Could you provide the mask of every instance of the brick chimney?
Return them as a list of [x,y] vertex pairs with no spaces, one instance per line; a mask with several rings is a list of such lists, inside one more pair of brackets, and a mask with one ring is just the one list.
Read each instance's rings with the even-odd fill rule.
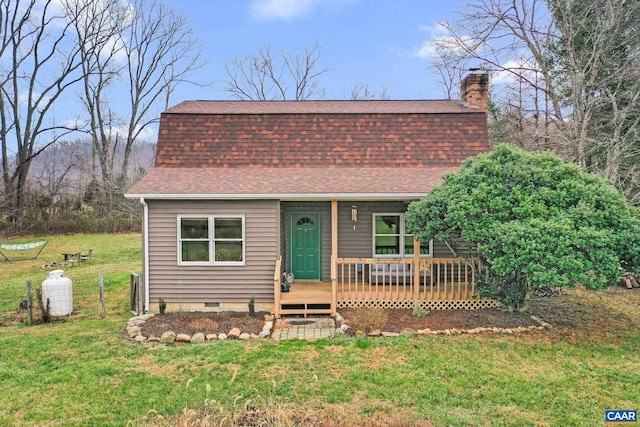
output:
[[477,107],[483,111],[488,111],[488,87],[489,79],[488,74],[479,72],[479,69],[470,69],[471,73],[464,78],[461,83],[461,100],[464,102]]

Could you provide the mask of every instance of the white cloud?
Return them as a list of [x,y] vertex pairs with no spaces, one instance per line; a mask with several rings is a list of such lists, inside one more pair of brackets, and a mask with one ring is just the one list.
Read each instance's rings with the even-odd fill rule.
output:
[[261,20],[278,20],[287,21],[307,17],[317,9],[321,8],[328,5],[334,6],[354,3],[355,0],[250,0],[250,10],[252,17]]
[[503,84],[507,85],[518,82],[519,76],[524,79],[531,81],[539,80],[543,77],[539,73],[539,68],[535,62],[535,61],[521,57],[521,58],[509,60],[502,65],[502,69],[492,74],[491,78],[492,84]]
[[264,20],[277,19],[286,21],[301,17],[307,16],[317,5],[321,1],[317,0],[252,0],[250,6],[252,16],[258,19]]
[[[432,26],[424,26],[419,28],[427,33],[428,39],[418,45],[413,47],[411,51],[411,55],[422,59],[430,59],[439,57],[441,52],[462,52],[457,41],[451,36],[444,23],[438,22]],[[475,41],[471,38],[463,35],[461,41],[468,46],[473,46]]]

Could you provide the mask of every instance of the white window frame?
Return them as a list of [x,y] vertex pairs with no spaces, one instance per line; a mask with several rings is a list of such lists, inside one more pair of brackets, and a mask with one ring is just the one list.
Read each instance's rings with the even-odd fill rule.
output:
[[[244,266],[246,263],[246,230],[245,215],[239,214],[220,214],[208,215],[186,214],[177,216],[177,261],[178,265],[187,266],[194,266],[203,265],[207,266],[211,265],[218,266]],[[209,261],[182,261],[182,254],[181,220],[191,218],[208,219],[208,233]],[[215,239],[215,229],[214,225],[216,219],[240,219],[242,228],[242,261],[216,261],[215,256],[215,242],[222,239]],[[240,241],[237,238],[232,241]]]
[[[410,258],[414,257],[414,254],[404,254],[405,244],[405,237],[409,236],[406,232],[406,221],[404,213],[392,212],[386,213],[372,213],[372,254],[374,258]],[[400,220],[400,246],[401,254],[376,254],[376,216],[398,216]],[[420,258],[433,258],[433,240],[429,240],[429,254],[420,254]]]

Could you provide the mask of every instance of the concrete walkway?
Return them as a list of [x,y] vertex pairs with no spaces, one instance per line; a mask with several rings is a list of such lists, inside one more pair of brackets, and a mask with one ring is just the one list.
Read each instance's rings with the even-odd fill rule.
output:
[[288,318],[276,320],[271,337],[276,340],[293,339],[304,339],[309,340],[332,337],[336,330],[334,318],[326,317],[319,318]]

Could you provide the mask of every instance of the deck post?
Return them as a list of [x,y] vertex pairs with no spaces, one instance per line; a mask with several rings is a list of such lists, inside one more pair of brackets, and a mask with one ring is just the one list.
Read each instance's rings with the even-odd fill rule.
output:
[[274,280],[274,317],[279,320],[280,316],[280,310],[281,308],[280,303],[280,296],[281,288],[280,290],[281,276],[281,269],[282,257],[280,256],[276,261],[275,265]]
[[416,238],[414,238],[413,247],[414,254],[413,263],[413,281],[414,285],[413,292],[414,290],[413,299],[417,305],[419,300],[420,294],[420,241]]
[[335,317],[337,310],[337,257],[332,256],[331,261],[331,287],[332,285],[331,292],[331,317]]
[[337,309],[337,268],[338,246],[338,204],[337,200],[331,200],[331,228],[332,238],[331,261],[331,278],[332,286],[331,309],[331,316],[335,316]]

